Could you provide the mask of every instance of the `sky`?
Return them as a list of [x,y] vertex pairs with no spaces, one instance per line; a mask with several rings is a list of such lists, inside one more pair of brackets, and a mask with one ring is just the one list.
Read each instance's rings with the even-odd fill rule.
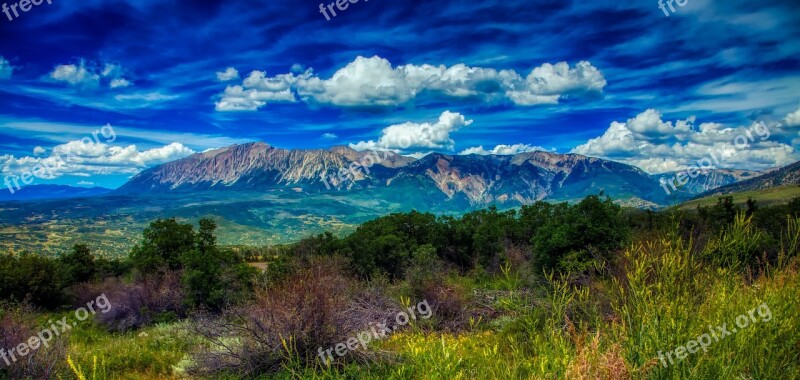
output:
[[424,1],[341,0],[341,4],[306,0],[213,1],[197,0],[41,0],[40,6],[6,0],[0,19],[0,173],[4,177],[25,175],[36,184],[117,187],[143,169],[210,149],[254,141],[288,149],[312,149],[343,145],[358,149],[390,150],[418,158],[433,151],[451,154],[511,154],[535,150],[585,154],[635,165],[653,174],[682,169],[714,152],[720,155],[719,167],[759,171],[800,161],[800,14],[797,0],[679,0],[583,1],[556,0]]

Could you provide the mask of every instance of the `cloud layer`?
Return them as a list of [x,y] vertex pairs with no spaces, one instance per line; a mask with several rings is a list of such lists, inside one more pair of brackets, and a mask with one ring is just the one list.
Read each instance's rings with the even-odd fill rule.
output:
[[3,176],[20,176],[24,173],[28,172],[36,174],[37,167],[44,166],[51,168],[48,174],[49,180],[66,175],[85,177],[96,175],[125,174],[135,174],[145,168],[182,158],[196,152],[177,141],[164,146],[147,150],[139,150],[136,145],[116,146],[100,142],[75,140],[56,146],[51,150],[51,154],[45,157],[41,156],[45,153],[44,148],[36,147],[35,156],[16,157],[12,155],[0,155],[0,169]]
[[798,160],[798,154],[790,141],[798,134],[786,129],[787,125],[783,123],[775,123],[753,122],[750,126],[727,127],[719,123],[703,123],[696,127],[694,116],[684,120],[664,121],[661,113],[653,109],[648,109],[626,122],[613,122],[602,136],[592,139],[574,149],[574,153],[610,159],[634,165],[652,173],[659,173],[685,169],[700,160],[714,155],[722,168],[758,170],[787,165]]
[[520,106],[531,106],[541,104],[557,104],[563,99],[600,96],[607,83],[602,73],[589,62],[582,61],[571,67],[565,62],[553,64],[546,63],[534,69],[524,78],[514,70],[500,70],[457,64],[453,66],[423,64],[419,65],[408,64],[395,67],[386,59],[376,56],[369,58],[359,56],[352,62],[337,71],[328,79],[322,79],[309,69],[299,74],[292,72],[269,77],[262,71],[253,71],[240,85],[228,86],[216,104],[217,111],[255,111],[272,102],[303,102],[345,107],[395,107],[407,105],[425,95],[459,99],[471,99],[489,103],[507,101]]

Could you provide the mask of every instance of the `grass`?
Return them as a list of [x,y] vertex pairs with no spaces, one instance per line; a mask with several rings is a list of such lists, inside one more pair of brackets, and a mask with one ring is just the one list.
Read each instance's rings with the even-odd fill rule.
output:
[[135,332],[120,334],[111,334],[90,323],[82,323],[72,330],[69,349],[73,378],[79,378],[76,373],[97,373],[97,376],[86,376],[89,380],[100,379],[181,379],[181,363],[187,357],[189,349],[196,343],[196,339],[189,335],[183,324],[166,324],[145,328]]
[[[632,244],[620,254],[619,262],[607,270],[613,275],[574,285],[548,275],[531,283],[516,269],[505,266],[498,276],[452,276],[447,282],[465,288],[470,293],[492,290],[498,295],[490,306],[503,314],[492,321],[472,321],[465,331],[453,333],[412,326],[370,346],[379,359],[369,363],[350,363],[342,366],[309,368],[289,362],[283,371],[263,378],[356,379],[675,379],[751,378],[758,379],[800,379],[800,259],[797,255],[800,232],[795,219],[785,238],[780,263],[759,273],[751,273],[727,261],[703,260],[702,248],[673,231]],[[86,321],[71,331],[68,372],[61,379],[186,379],[183,369],[190,361],[189,353],[200,341],[181,324],[159,325],[124,334],[110,334]],[[660,357],[709,331],[709,326],[723,326],[737,331],[665,367]],[[767,306],[770,318],[757,313],[746,328],[736,328],[737,316],[748,314],[761,305]],[[731,228],[728,240],[744,244],[753,236],[744,228]],[[389,290],[403,295],[410,286],[402,281]]]
[[[693,243],[673,235],[631,246],[624,252],[622,268],[624,274],[586,286],[571,286],[550,278],[545,298],[534,300],[509,295],[497,300],[497,305],[511,312],[502,324],[487,324],[473,331],[457,334],[415,331],[400,333],[377,345],[377,350],[392,353],[394,360],[368,366],[351,365],[343,368],[326,370],[294,369],[281,375],[326,379],[366,378],[373,379],[410,379],[420,377],[431,379],[656,379],[715,378],[800,379],[800,276],[798,259],[753,279],[737,270],[703,263],[693,253]],[[760,305],[767,305],[771,319],[758,313],[750,325],[709,345],[706,352],[699,351],[664,367],[658,354],[669,352],[708,332],[710,326],[725,326],[733,330],[738,316],[747,315]]]
[[[733,196],[735,205],[744,205],[749,197],[764,205],[769,205],[784,204],[795,198],[800,197],[800,186],[796,185],[787,185],[785,186],[775,187],[767,189],[729,194],[725,194]],[[716,204],[718,198],[723,195],[715,195],[707,197],[688,201],[679,206],[680,209],[694,209],[698,206],[712,206]]]

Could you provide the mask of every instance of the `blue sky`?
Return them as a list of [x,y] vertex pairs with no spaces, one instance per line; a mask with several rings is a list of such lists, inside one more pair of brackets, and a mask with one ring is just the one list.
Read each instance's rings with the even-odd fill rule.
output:
[[[10,21],[0,13],[0,168],[3,176],[17,175],[62,156],[72,157],[40,183],[116,187],[141,169],[197,152],[258,139],[281,148],[316,148],[347,144],[358,149],[389,149],[417,157],[428,152],[505,154],[537,149],[579,153],[627,162],[654,173],[682,168],[714,151],[728,151],[721,167],[758,170],[800,161],[800,13],[794,0],[730,1],[691,0],[662,12],[658,0],[606,1],[525,0],[481,1],[357,1],[326,21],[318,1],[250,1],[88,0],[80,2],[46,1]],[[747,147],[733,147],[735,137],[765,127],[769,137],[753,139]]]

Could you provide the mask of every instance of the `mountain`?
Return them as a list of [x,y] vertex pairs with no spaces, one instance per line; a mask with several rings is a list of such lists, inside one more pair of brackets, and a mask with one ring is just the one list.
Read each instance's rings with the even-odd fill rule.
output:
[[[680,188],[688,194],[699,194],[727,185],[759,176],[767,172],[761,171],[740,170],[732,169],[710,169],[707,173],[698,176],[694,178],[688,177],[688,182]],[[677,175],[686,171],[676,171],[653,175],[655,179],[660,181],[661,179],[668,180],[676,178]]]
[[370,189],[392,199],[401,194],[412,199],[418,196],[428,203],[450,203],[453,207],[482,206],[493,203],[513,205],[530,203],[539,200],[576,200],[602,191],[613,198],[635,205],[653,206],[667,202],[666,194],[660,189],[658,181],[640,169],[626,164],[574,154],[560,154],[539,151],[508,156],[492,155],[450,155],[433,153],[416,160],[389,152],[356,151],[346,147],[335,147],[328,150],[284,150],[258,141],[197,154],[143,171],[117,190],[118,194],[137,193],[193,192],[207,190],[272,191],[282,189],[311,194],[346,191],[351,192]]
[[560,154],[540,151],[513,155],[451,155],[435,153],[416,159],[387,152],[356,151],[347,147],[310,150],[285,150],[262,143],[249,143],[197,154],[145,170],[115,191],[94,196],[71,189],[63,192],[79,198],[9,202],[0,205],[0,250],[16,253],[28,251],[51,255],[60,254],[76,243],[89,242],[95,253],[112,256],[129,252],[144,228],[155,219],[172,217],[188,221],[211,217],[219,224],[218,236],[221,244],[262,246],[288,243],[326,231],[341,234],[351,231],[364,222],[393,212],[426,211],[442,215],[456,215],[492,204],[509,208],[539,200],[556,201],[576,201],[588,195],[603,193],[628,206],[650,209],[690,199],[692,186],[667,195],[657,178],[636,167],[616,162],[574,154]]
[[7,188],[0,189],[0,201],[23,201],[53,199],[62,199],[90,197],[106,194],[113,190],[100,187],[85,188],[81,187],[76,187],[65,185],[51,185],[32,185],[23,187],[13,192]]
[[762,190],[775,187],[800,184],[800,161],[795,163],[759,176],[754,178],[720,187],[703,193],[696,197],[700,198],[715,195],[720,195],[750,191]]

